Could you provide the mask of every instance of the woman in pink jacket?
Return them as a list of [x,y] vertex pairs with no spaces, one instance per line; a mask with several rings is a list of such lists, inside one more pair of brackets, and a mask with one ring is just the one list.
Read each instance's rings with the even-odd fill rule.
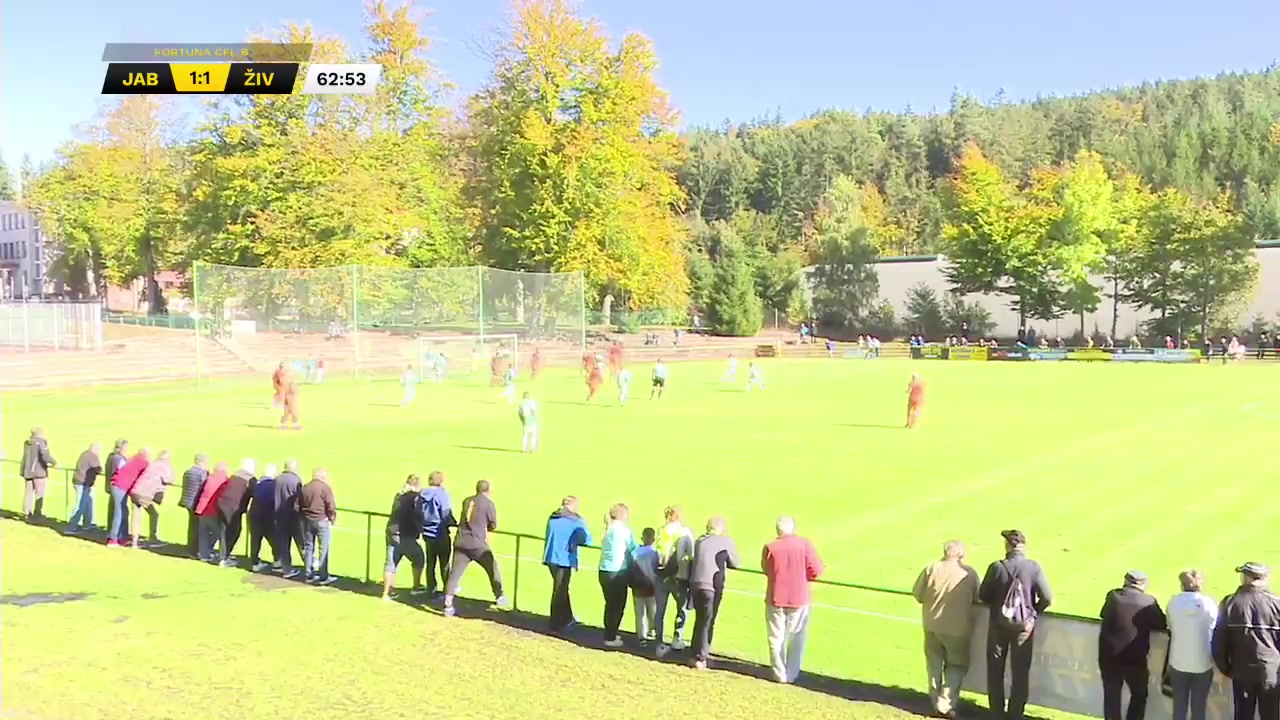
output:
[[158,542],[158,506],[161,502],[166,488],[174,484],[173,470],[170,461],[169,451],[165,450],[160,452],[154,461],[150,462],[135,482],[130,490],[130,498],[132,502],[131,524],[133,547],[139,548],[140,511],[145,510],[149,517],[149,543]]

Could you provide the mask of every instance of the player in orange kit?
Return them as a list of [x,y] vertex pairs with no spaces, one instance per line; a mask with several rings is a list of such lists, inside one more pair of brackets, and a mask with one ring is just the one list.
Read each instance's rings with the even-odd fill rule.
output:
[[925,389],[924,383],[919,373],[913,373],[911,381],[908,388],[908,399],[906,429],[913,429],[917,424],[924,401]]
[[543,357],[539,348],[535,348],[531,360],[531,372],[530,379],[535,380],[542,369],[543,365]]
[[614,342],[610,347],[608,351],[608,362],[610,374],[616,378],[623,364],[623,345],[619,342]]
[[274,395],[272,406],[274,408],[280,408],[283,403],[286,384],[288,374],[285,363],[282,361],[272,375],[272,380]]
[[593,362],[590,367],[587,379],[587,383],[589,391],[587,399],[588,402],[592,400],[599,388],[603,383],[603,374],[598,362]]
[[301,430],[301,427],[298,414],[298,388],[297,383],[290,381],[285,387],[283,395],[283,413],[280,422],[280,429],[284,429],[291,420],[294,430]]

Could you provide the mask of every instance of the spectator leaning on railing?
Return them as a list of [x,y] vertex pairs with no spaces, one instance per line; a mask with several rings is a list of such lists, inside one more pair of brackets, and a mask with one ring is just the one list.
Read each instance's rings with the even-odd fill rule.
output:
[[295,548],[301,556],[303,545],[301,519],[298,503],[298,495],[302,485],[298,470],[298,463],[295,458],[285,461],[284,471],[275,478],[274,498],[276,539],[280,562],[280,569],[286,579],[296,577],[300,572],[292,567],[292,559]]
[[[251,567],[254,572],[264,571],[274,566],[278,570],[280,566],[280,555],[277,544],[275,525],[275,477],[279,474],[276,464],[267,464],[262,475],[254,485],[247,514],[250,538],[250,559]],[[261,550],[264,540],[272,554],[272,563],[266,563],[261,558]]]
[[444,474],[437,470],[428,475],[427,487],[421,490],[418,501],[422,521],[421,534],[425,547],[425,568],[427,592],[433,595],[437,593],[437,568],[441,591],[447,583],[450,571],[450,561],[452,553],[452,546],[449,531],[458,524],[453,512],[450,496],[444,487],[445,479]]
[[608,647],[621,647],[623,643],[618,634],[626,609],[629,584],[629,570],[631,553],[636,547],[634,536],[628,525],[629,510],[625,504],[618,503],[612,506],[605,518],[605,530],[602,538],[598,577],[604,600],[603,624],[604,644]]
[[219,462],[203,484],[200,495],[195,506],[195,512],[199,519],[198,558],[203,561],[214,562],[214,543],[221,540],[223,534],[220,525],[217,502],[228,481],[227,463]]
[[200,557],[199,528],[199,517],[196,511],[196,507],[201,495],[205,482],[209,476],[209,463],[207,455],[203,453],[197,453],[194,458],[192,466],[184,472],[182,479],[182,490],[178,505],[188,511],[187,547],[189,553],[194,557]]
[[924,568],[914,584],[913,595],[922,606],[922,623],[925,641],[925,653],[930,701],[935,712],[944,717],[953,718],[969,663],[971,639],[974,624],[973,607],[977,601],[979,581],[976,570],[963,563],[965,549],[963,543],[953,540],[943,544],[943,558]]
[[241,469],[229,477],[217,499],[217,509],[220,533],[220,545],[219,564],[224,567],[236,567],[237,563],[232,557],[232,553],[242,533],[243,527],[243,518],[251,498],[253,486],[256,482],[254,475],[256,465],[254,460],[247,458],[241,461]]
[[469,562],[476,562],[486,571],[497,606],[506,606],[500,571],[488,542],[488,533],[497,529],[497,516],[496,507],[490,497],[491,489],[489,481],[481,480],[476,483],[474,495],[464,500],[461,507],[461,516],[450,566],[450,572],[445,586],[444,613],[446,617],[454,615],[453,601],[458,589],[460,580]]
[[1156,599],[1146,592],[1147,580],[1146,574],[1132,569],[1125,575],[1123,586],[1108,592],[1100,614],[1099,641],[1099,665],[1104,697],[1104,719],[1109,720],[1121,720],[1122,688],[1128,687],[1130,697],[1125,720],[1140,720],[1144,717],[1150,679],[1148,665],[1151,632],[1166,630],[1166,619]]
[[547,522],[543,561],[550,573],[553,585],[550,603],[549,626],[552,632],[562,632],[577,622],[573,612],[570,594],[570,584],[573,574],[578,568],[578,547],[592,544],[592,539],[584,521],[578,513],[578,499],[573,496],[566,496],[557,510],[552,513]]
[[423,521],[419,503],[421,487],[421,481],[418,475],[411,473],[393,499],[385,530],[387,557],[384,570],[383,601],[393,600],[392,589],[399,563],[405,556],[410,559],[413,575],[412,595],[423,595],[422,578],[425,561],[424,553],[417,540]]
[[[1037,617],[1049,607],[1052,599],[1050,588],[1038,563],[1025,556],[1026,536],[1018,530],[1005,530],[1001,534],[1005,542],[1005,559],[991,563],[980,586],[979,600],[989,607],[989,622],[987,638],[987,686],[991,710],[1009,720],[1022,720],[1029,697],[1029,676],[1033,653],[1033,643]],[[1006,711],[1004,685],[1006,659],[1009,660],[1011,679],[1007,710]]]
[[1280,601],[1268,588],[1269,568],[1259,563],[1247,562],[1236,569],[1241,575],[1241,584],[1237,591],[1224,599],[1220,607],[1212,644],[1215,663],[1222,674],[1231,680],[1232,685],[1235,720],[1248,720],[1256,716],[1264,720],[1280,718]]
[[1170,638],[1168,657],[1169,680],[1172,691],[1172,720],[1192,720],[1206,720],[1207,700],[1213,681],[1213,660],[1211,642],[1218,615],[1218,605],[1213,599],[1201,592],[1203,577],[1199,571],[1192,569],[1181,572],[1178,579],[1183,590],[1169,601],[1167,610]]
[[[670,506],[664,509],[664,526],[659,530],[655,548],[658,553],[660,582],[656,589],[656,606],[655,634],[658,645],[655,651],[659,657],[666,655],[670,650],[682,650],[686,647],[684,636],[689,604],[689,588],[688,581],[694,542],[692,531],[683,524],[681,507]],[[665,644],[665,628],[666,612],[673,600],[675,605],[672,645]]]
[[100,457],[100,446],[94,442],[78,457],[71,479],[74,498],[72,505],[74,509],[68,523],[67,533],[75,533],[82,529],[87,530],[93,527],[94,507],[91,491],[103,469]]
[[36,427],[31,430],[30,436],[25,443],[21,460],[21,473],[24,480],[24,489],[23,512],[28,521],[42,518],[49,469],[56,467],[56,462],[50,453],[43,429]]
[[727,569],[741,567],[736,545],[726,533],[726,522],[721,516],[708,519],[705,535],[695,540],[689,581],[692,604],[695,615],[694,632],[695,668],[706,669],[710,658],[715,625],[724,591]]
[[331,584],[337,579],[330,574],[328,564],[332,538],[332,528],[336,521],[336,505],[333,492],[328,482],[328,472],[323,468],[316,468],[312,474],[312,479],[299,490],[298,500],[303,530],[304,579],[323,586]]
[[128,533],[127,522],[128,517],[118,520],[115,513],[116,505],[113,501],[112,492],[114,485],[113,481],[118,473],[128,462],[128,441],[124,439],[118,439],[115,443],[112,451],[106,459],[104,470],[104,477],[107,482],[103,483],[104,490],[108,495],[108,511],[106,528],[110,529],[116,526],[118,522],[124,523],[124,532]]
[[823,565],[815,549],[807,539],[795,535],[795,520],[785,516],[776,521],[777,539],[765,545],[762,554],[762,569],[768,579],[765,599],[770,663],[775,681],[793,684],[798,678],[801,668],[807,631],[811,598],[809,583],[818,579],[823,571]]
[[150,463],[151,451],[144,447],[124,464],[111,480],[111,505],[113,514],[111,527],[108,533],[107,547],[121,547],[120,538],[128,532],[129,512],[127,500],[135,484]]
[[162,501],[165,490],[172,485],[174,481],[169,452],[163,449],[153,461],[149,463],[131,489],[129,494],[132,507],[131,515],[132,537],[132,545],[136,548],[140,547],[141,512],[145,511],[149,519],[147,542],[154,543],[159,542],[158,533],[159,514],[158,506]]

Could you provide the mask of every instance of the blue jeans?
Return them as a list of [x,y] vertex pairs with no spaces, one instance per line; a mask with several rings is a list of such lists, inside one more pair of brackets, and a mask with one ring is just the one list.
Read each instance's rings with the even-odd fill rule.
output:
[[72,485],[74,496],[73,505],[75,509],[67,524],[72,530],[80,524],[87,528],[93,525],[94,507],[92,496],[92,488],[84,485]]
[[107,539],[119,541],[122,533],[122,528],[127,528],[127,521],[126,516],[130,510],[126,507],[127,494],[121,489],[113,485],[110,489],[111,507],[113,513]]
[[327,519],[317,521],[303,518],[303,546],[304,572],[305,576],[325,579],[329,578],[328,559],[331,542],[331,525]]
[[1203,673],[1190,673],[1177,670],[1171,667],[1169,671],[1169,678],[1172,691],[1172,720],[1188,720],[1188,711],[1192,720],[1206,720],[1207,701],[1213,682],[1213,673],[1212,669]]

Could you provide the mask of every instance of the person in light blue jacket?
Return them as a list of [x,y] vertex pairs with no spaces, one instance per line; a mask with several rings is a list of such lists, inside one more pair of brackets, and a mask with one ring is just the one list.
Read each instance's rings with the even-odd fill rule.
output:
[[626,505],[618,503],[612,506],[605,519],[606,527],[601,546],[601,558],[599,566],[599,580],[605,603],[603,620],[604,644],[608,647],[621,647],[623,643],[617,634],[627,607],[630,555],[637,546],[632,532],[627,525],[629,511]]
[[544,564],[548,567],[553,583],[550,612],[550,629],[554,632],[563,632],[576,622],[571,606],[569,588],[572,573],[578,569],[578,548],[593,542],[586,524],[578,513],[578,498],[568,495],[562,501],[561,505],[549,518],[546,531],[546,542],[544,548]]

